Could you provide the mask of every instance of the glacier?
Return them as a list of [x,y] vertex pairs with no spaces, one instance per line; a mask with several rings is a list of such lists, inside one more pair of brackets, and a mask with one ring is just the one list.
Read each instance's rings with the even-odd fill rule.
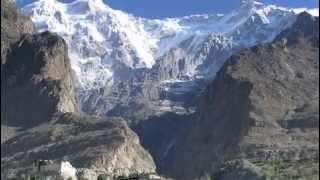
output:
[[[65,3],[54,0],[39,0],[22,7],[22,11],[32,19],[39,31],[49,30],[57,33],[65,39],[69,48],[69,55],[77,81],[77,87],[79,94],[82,104],[98,114],[105,114],[115,106],[103,105],[106,100],[113,101],[114,97],[110,98],[110,94],[119,93],[120,83],[130,84],[130,90],[144,88],[150,91],[142,90],[142,96],[161,105],[168,101],[175,101],[182,98],[171,98],[179,96],[186,96],[186,92],[190,91],[200,84],[194,82],[200,79],[212,79],[228,57],[243,48],[250,47],[257,44],[272,41],[279,32],[291,25],[294,21],[297,13],[304,11],[309,11],[314,15],[318,15],[318,11],[314,9],[293,9],[270,5],[251,0],[243,1],[240,7],[226,14],[201,14],[175,18],[155,19],[148,19],[136,16],[110,7],[101,0],[76,0],[70,3]],[[124,102],[131,100],[134,93],[128,91]],[[146,82],[157,88],[156,93],[151,86],[146,88]],[[92,110],[101,105],[101,112]],[[115,105],[121,100],[114,100]],[[102,94],[96,92],[104,89]]]

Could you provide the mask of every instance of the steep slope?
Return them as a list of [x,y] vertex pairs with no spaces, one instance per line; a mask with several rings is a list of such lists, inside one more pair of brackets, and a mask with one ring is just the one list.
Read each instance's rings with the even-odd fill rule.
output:
[[36,32],[36,30],[31,20],[18,11],[17,10],[12,4],[5,0],[1,0],[1,40],[2,38],[1,45],[1,60],[2,60],[1,64],[5,63],[6,61],[6,55],[8,50],[9,52],[10,45],[18,40],[22,34],[27,33],[32,33]]
[[168,163],[162,168],[179,179],[192,179],[202,176],[209,178],[224,180],[239,179],[263,179],[267,178],[294,179],[318,179],[319,165],[319,50],[319,19],[304,12],[299,15],[293,26],[283,32],[271,43],[256,46],[249,49],[245,49],[232,56],[218,73],[214,82],[210,84],[202,98],[194,119],[191,123],[187,132],[171,150],[171,155],[167,157]]
[[[230,55],[242,48],[265,42],[271,41],[277,34],[292,23],[296,16],[293,10],[270,5],[265,5],[255,1],[244,1],[240,8],[226,14],[213,14],[195,15],[179,18],[172,18],[161,20],[139,18],[121,11],[115,10],[104,4],[102,0],[77,0],[70,3],[63,3],[51,0],[40,0],[23,7],[23,11],[31,17],[40,31],[49,30],[57,33],[66,39],[69,49],[72,67],[75,71],[78,82],[77,92],[82,110],[87,113],[103,116],[107,114],[116,116],[120,114],[128,114],[128,117],[140,120],[154,114],[166,112],[189,113],[186,107],[195,105],[188,100],[196,96],[203,87],[207,79],[211,79]],[[139,112],[143,116],[138,116],[132,112],[132,108]],[[148,110],[139,107],[149,107]]]
[[[1,56],[1,82],[4,82],[5,76],[4,77],[3,65],[6,63],[7,59],[7,52],[10,51],[10,46],[18,40],[23,33],[32,33],[36,31],[34,26],[33,25],[32,21],[20,13],[12,4],[5,0],[1,0]],[[1,142],[15,131],[13,127],[13,129],[7,129],[9,128],[3,129],[1,126]],[[3,97],[3,83],[1,83],[1,97]],[[1,102],[1,107],[4,108],[5,106],[3,99]],[[1,123],[3,120],[4,113],[1,113]]]
[[[22,179],[27,175],[38,175],[42,173],[39,169],[35,172],[34,162],[45,160],[56,161],[68,161],[84,176],[92,180],[96,180],[99,174],[107,174],[112,177],[125,176],[133,174],[155,173],[155,166],[153,160],[149,153],[142,147],[136,134],[121,120],[104,119],[80,115],[74,92],[74,84],[67,46],[64,40],[56,34],[48,32],[44,32],[37,34],[29,34],[35,31],[21,31],[22,34],[17,33],[15,41],[8,38],[1,39],[1,44],[7,44],[8,46],[1,68],[2,77],[1,84],[1,179]],[[20,15],[8,0],[2,0],[5,6],[1,6],[1,19],[6,19],[4,26],[5,30],[0,32],[6,37],[7,32],[15,32],[16,24],[22,27],[29,27],[30,19]],[[53,175],[60,175],[58,169]]]
[[18,177],[22,178],[27,174],[32,175],[33,164],[35,160],[45,159],[49,159],[53,161],[60,161],[62,160],[70,162],[79,172],[81,172],[91,180],[96,180],[99,174],[105,174],[113,177],[124,176],[128,176],[132,174],[155,173],[155,167],[151,156],[142,147],[139,143],[139,139],[127,125],[125,122],[118,119],[111,120],[80,116],[71,113],[67,113],[56,116],[49,122],[25,131],[17,136],[5,142],[2,146],[1,151],[2,177]]
[[78,112],[74,92],[74,84],[71,75],[71,70],[67,52],[67,46],[62,38],[54,34],[47,32],[39,34],[22,36],[20,40],[12,46],[12,50],[7,55],[7,62],[3,65],[4,77],[2,82],[3,94],[2,99],[4,106],[0,108],[3,113],[2,124],[11,126],[30,127],[51,119],[52,115],[56,112]]

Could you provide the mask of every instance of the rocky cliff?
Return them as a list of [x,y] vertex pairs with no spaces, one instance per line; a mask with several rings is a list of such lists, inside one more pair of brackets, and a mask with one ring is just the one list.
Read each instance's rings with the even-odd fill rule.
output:
[[2,38],[1,45],[1,64],[5,63],[6,61],[6,57],[7,51],[11,50],[10,49],[10,45],[15,42],[20,38],[22,34],[27,33],[35,33],[36,31],[34,26],[31,20],[27,17],[23,15],[18,11],[17,10],[13,4],[6,0],[1,0],[1,40]]
[[34,34],[35,30],[31,21],[26,17],[20,14],[10,1],[1,1],[1,29],[2,56],[1,73],[2,77],[1,84],[1,124],[11,126],[33,126],[50,119],[54,112],[58,111],[63,112],[77,112],[78,110],[74,94],[74,85],[71,73],[70,62],[68,58],[67,47],[65,41],[60,37],[54,34],[47,32],[39,34]]
[[[2,158],[1,160],[4,177],[9,177],[11,173],[18,177],[23,177],[23,175],[30,173],[32,169],[34,160],[47,159],[57,161],[61,160],[68,161],[79,171],[87,170],[87,173],[91,172],[90,179],[96,180],[99,174],[104,174],[115,177],[120,176],[128,176],[131,174],[155,173],[155,166],[149,153],[143,149],[136,134],[129,128],[123,120],[117,119],[108,120],[99,118],[87,117],[81,116],[71,113],[65,113],[55,117],[49,122],[27,130],[15,137],[8,140],[2,144]],[[88,177],[88,173],[83,175]]]
[[218,73],[216,79],[207,89],[203,96],[195,116],[187,132],[171,151],[169,162],[163,169],[179,179],[194,179],[201,177],[223,180],[240,179],[297,179],[301,178],[308,179],[318,179],[319,161],[319,79],[319,19],[311,16],[306,13],[302,13],[297,18],[295,23],[289,28],[278,35],[273,42],[256,46],[252,48],[243,50],[232,56]]
[[45,33],[30,35],[31,34],[24,35],[13,45],[11,50],[7,55],[7,62],[3,65],[4,79],[2,82],[3,90],[3,104],[2,111],[4,115],[3,124],[14,126],[33,126],[43,122],[48,121],[55,112],[77,112],[77,106],[74,94],[73,80],[71,74],[71,70],[67,52],[67,47],[63,39],[56,35],[49,32],[43,32]]
[[16,178],[21,178],[28,173],[34,162],[41,159],[59,161],[68,160],[76,169],[86,169],[85,176],[95,180],[100,173],[107,174],[111,176],[127,176],[131,174],[155,173],[155,166],[153,160],[149,153],[143,149],[136,134],[122,120],[103,119],[80,115],[74,92],[74,83],[66,42],[59,36],[51,32],[36,33],[30,20],[26,17],[21,15],[9,1],[1,0],[1,38],[2,51],[1,62],[1,131],[1,179]]

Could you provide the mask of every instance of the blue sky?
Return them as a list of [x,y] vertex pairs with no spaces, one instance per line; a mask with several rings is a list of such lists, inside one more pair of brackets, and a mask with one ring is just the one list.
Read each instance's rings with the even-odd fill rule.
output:
[[[238,7],[240,3],[240,0],[104,0],[108,5],[116,9],[123,10],[141,17],[154,18],[177,17],[193,14],[212,13],[224,13]],[[312,8],[319,7],[319,0],[262,0],[260,1],[266,4],[274,4],[286,7],[303,7]],[[29,2],[35,0],[16,0],[24,3]],[[69,1],[69,2],[74,0],[59,0],[62,1]]]
[[[173,17],[188,15],[192,14],[211,13],[215,13],[217,12],[224,13],[238,7],[240,3],[240,0],[103,0],[112,7],[116,9],[120,9],[142,17],[154,18]],[[262,0],[261,2],[268,4],[275,4],[287,7],[306,7],[311,8],[318,7],[319,0]]]

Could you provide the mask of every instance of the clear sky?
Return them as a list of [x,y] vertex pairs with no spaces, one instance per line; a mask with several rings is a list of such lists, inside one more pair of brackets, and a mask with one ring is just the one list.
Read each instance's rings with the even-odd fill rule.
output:
[[[194,14],[213,13],[224,13],[238,7],[240,3],[240,0],[104,0],[108,5],[116,9],[119,9],[133,14],[141,17],[154,18],[177,17]],[[286,7],[303,7],[312,8],[319,7],[319,0],[262,0],[260,1],[266,4],[274,4]],[[24,3],[36,0],[17,0],[17,2]],[[69,2],[74,0],[61,0],[59,1]]]
[[[235,8],[239,6],[241,0],[103,0],[112,7],[116,9],[120,9],[131,13],[139,16],[153,18],[174,17],[188,15],[192,14],[211,13],[217,13],[215,12],[223,13]],[[266,4],[275,4],[280,5],[286,7],[305,7],[312,8],[319,7],[319,0],[262,0],[260,1]]]

